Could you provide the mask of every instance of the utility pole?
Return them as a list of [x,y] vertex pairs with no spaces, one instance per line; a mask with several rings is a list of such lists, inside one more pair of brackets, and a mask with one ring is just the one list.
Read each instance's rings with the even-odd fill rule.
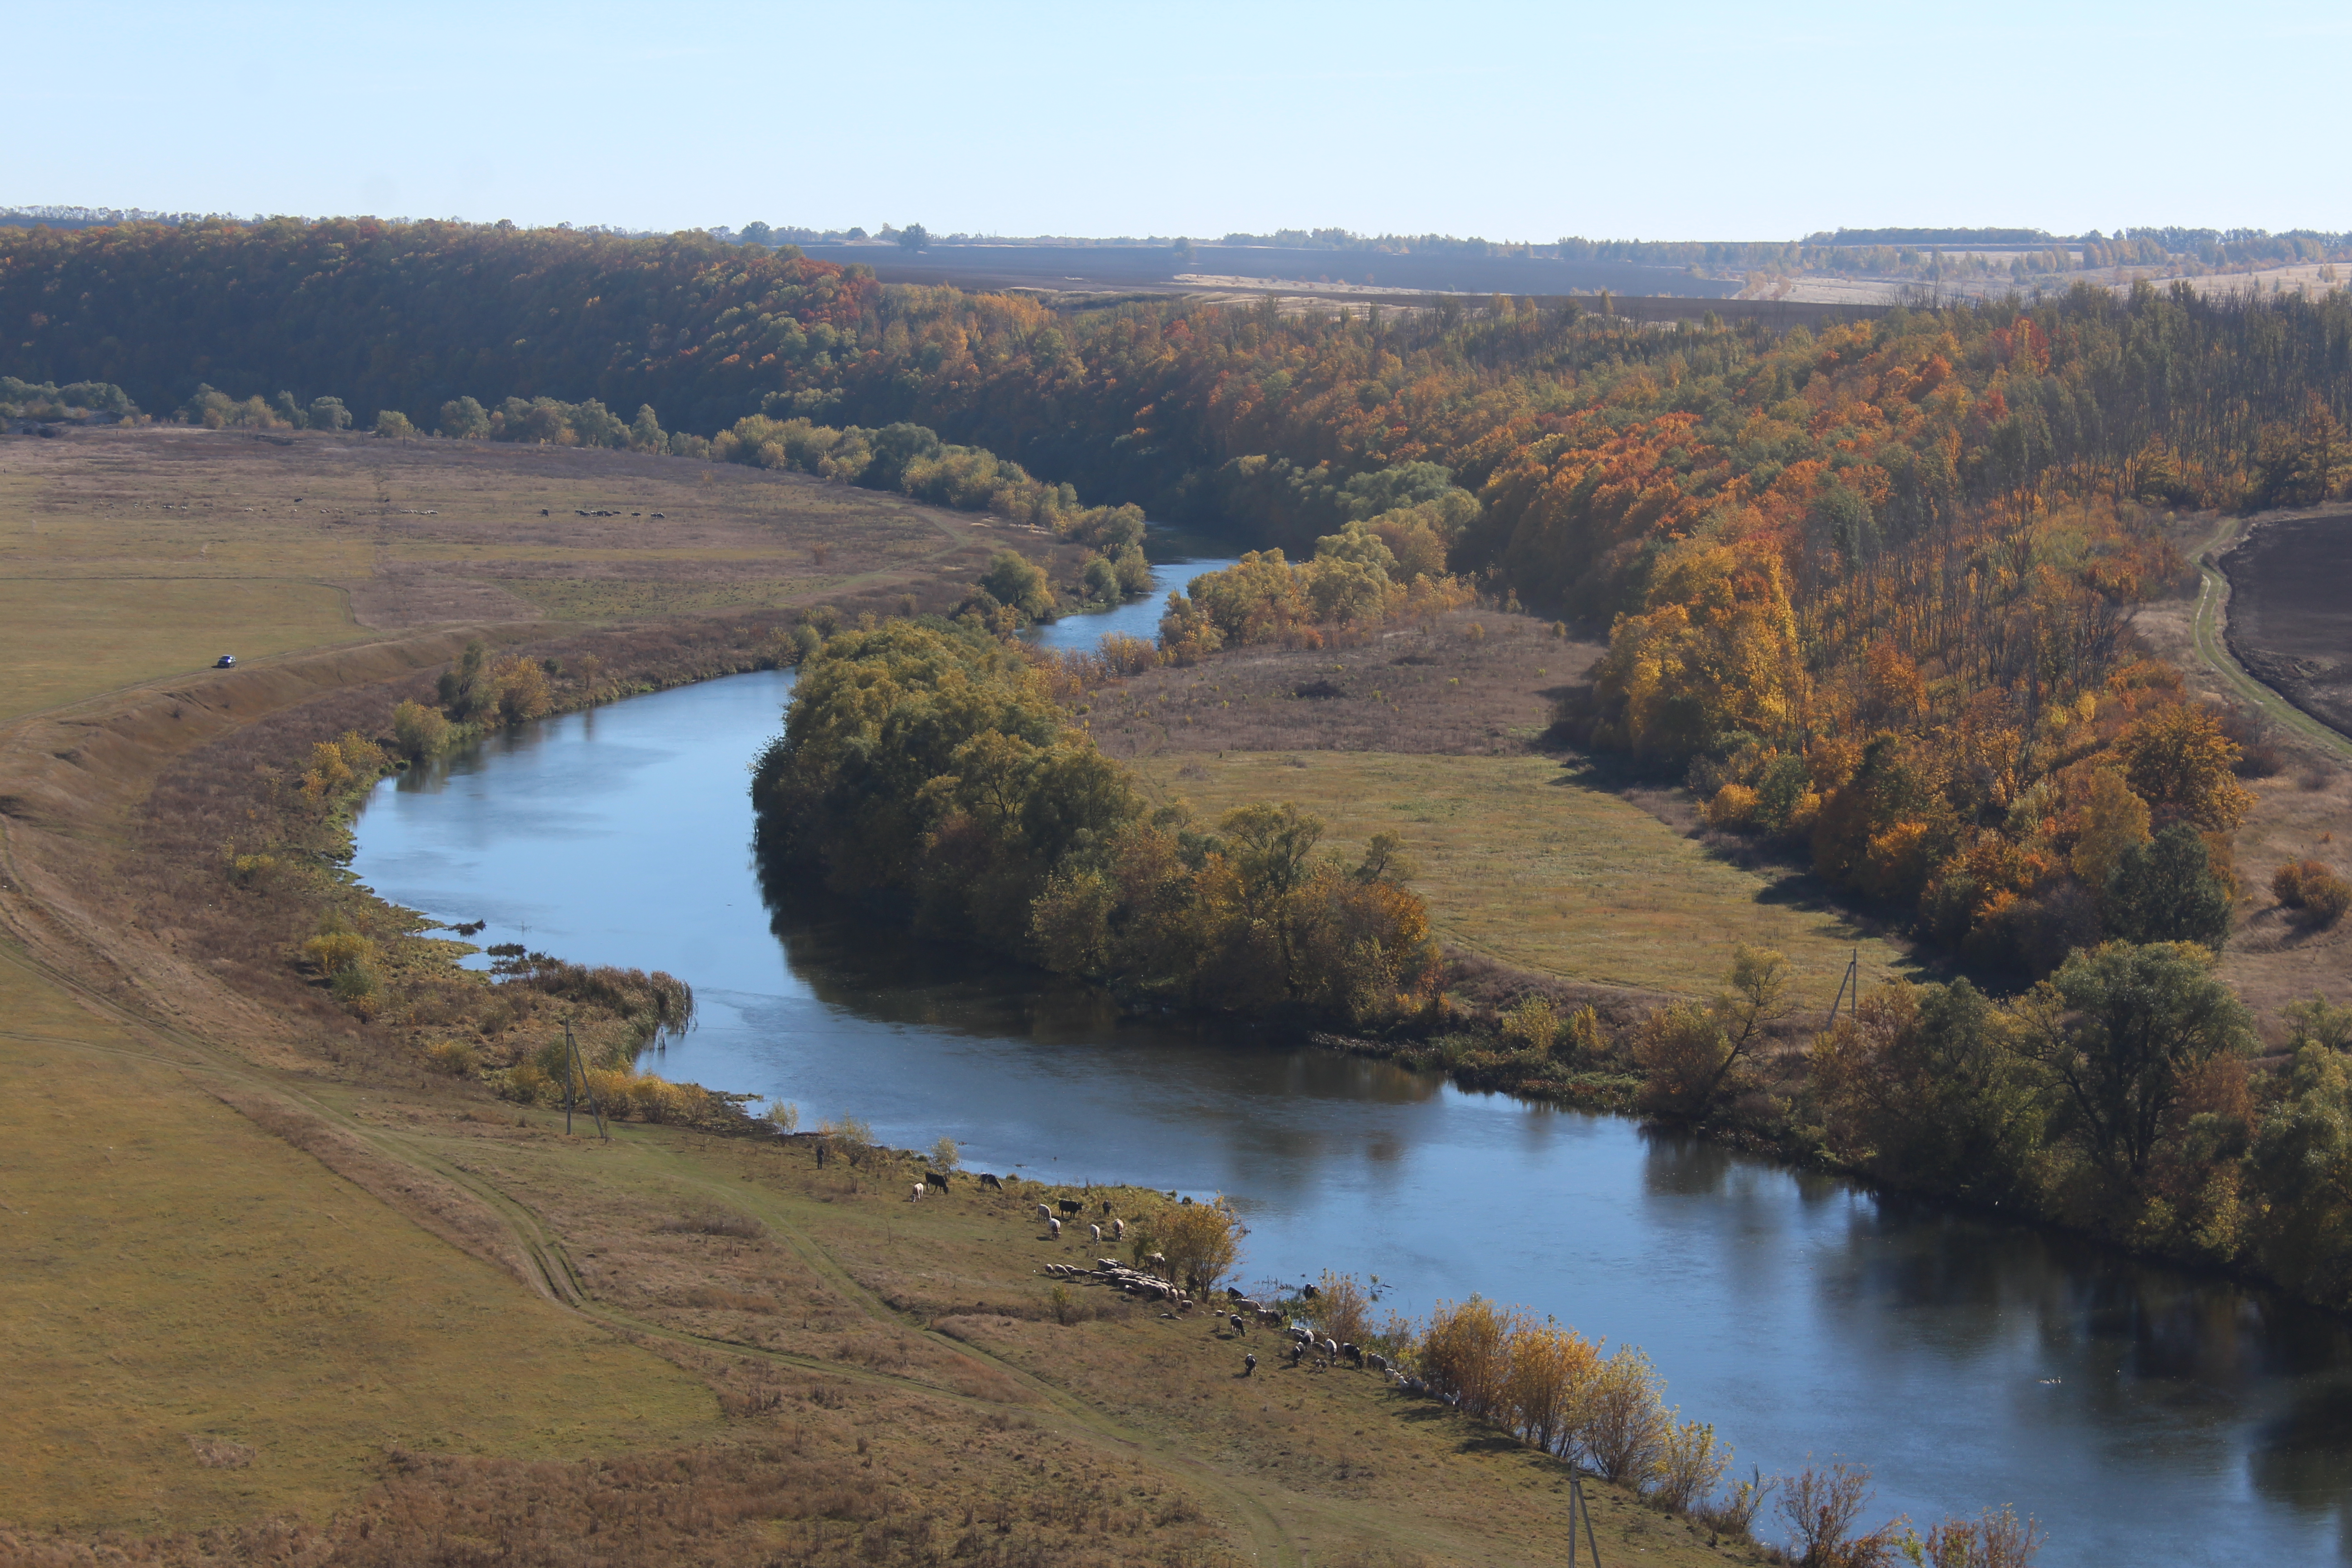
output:
[[1588,1505],[1581,1487],[1580,1472],[1571,1467],[1569,1477],[1570,1498],[1568,1530],[1569,1568],[1577,1568],[1577,1528],[1580,1520],[1584,1531],[1591,1568],[1601,1568],[1601,1562]]
[[590,1107],[595,1119],[600,1138],[609,1142],[609,1132],[584,1067],[584,1060],[577,1046],[571,1024],[568,1019],[564,1025],[564,1037],[566,1047],[565,1083],[566,1131],[569,1136],[572,1131],[573,1096],[573,1072],[577,1071],[581,1088],[585,1090]]
[[1850,1020],[1854,1016],[1854,1007],[1859,998],[1858,944],[1853,950],[1837,996],[1833,1001],[1828,1016],[1827,1026],[1834,1027],[1840,1004],[1845,1005]]

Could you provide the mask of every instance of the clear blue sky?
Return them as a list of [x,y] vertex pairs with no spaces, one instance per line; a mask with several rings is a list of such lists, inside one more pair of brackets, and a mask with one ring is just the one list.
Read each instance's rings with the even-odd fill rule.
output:
[[2343,108],[2352,25],[2347,4],[497,4],[62,5],[0,3],[16,136],[0,170],[0,205],[47,203],[205,211],[429,216],[666,229],[764,221],[821,227],[921,221],[935,232],[1215,235],[1294,225],[1546,240],[1561,236],[1776,239],[1837,226],[2025,225],[2063,233],[2143,224],[2352,229]]

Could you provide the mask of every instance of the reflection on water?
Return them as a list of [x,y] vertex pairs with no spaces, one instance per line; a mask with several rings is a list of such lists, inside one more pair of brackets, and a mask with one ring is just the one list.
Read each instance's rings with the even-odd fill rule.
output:
[[668,968],[697,987],[701,1023],[654,1065],[671,1075],[796,1101],[807,1115],[857,1114],[901,1146],[955,1136],[975,1168],[1232,1194],[1248,1217],[1247,1273],[1293,1279],[1329,1266],[1379,1276],[1405,1311],[1477,1290],[1651,1351],[1685,1411],[1716,1422],[1745,1473],[1844,1454],[1874,1467],[1878,1511],[1923,1521],[2011,1500],[2052,1528],[2049,1564],[2335,1561],[2352,1490],[2352,1347],[2338,1321],[2210,1279],[2142,1266],[2063,1237],[1852,1187],[1621,1121],[1454,1089],[1437,1079],[1227,1025],[1122,1016],[1094,989],[919,942],[820,900],[762,900],[751,859],[745,764],[775,727],[791,678],[762,673],[659,694],[530,727],[380,789],[359,826],[356,869],[388,898],[580,961]]

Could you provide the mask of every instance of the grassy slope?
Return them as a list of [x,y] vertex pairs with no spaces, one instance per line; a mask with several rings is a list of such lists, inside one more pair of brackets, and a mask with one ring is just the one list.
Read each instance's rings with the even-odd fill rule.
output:
[[[89,1009],[7,955],[0,958],[0,1075],[14,1087],[0,1101],[0,1247],[13,1260],[1,1276],[0,1407],[10,1412],[0,1479],[0,1519],[83,1526],[186,1529],[287,1508],[321,1513],[348,1499],[373,1473],[387,1446],[564,1458],[709,1436],[719,1424],[714,1400],[699,1381],[525,1292],[510,1276],[451,1247],[224,1104],[168,1047]],[[208,1466],[197,1444],[242,1445],[250,1461]]]

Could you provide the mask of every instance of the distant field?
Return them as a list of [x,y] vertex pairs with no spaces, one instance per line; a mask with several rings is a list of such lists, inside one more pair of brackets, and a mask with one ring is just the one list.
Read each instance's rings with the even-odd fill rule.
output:
[[362,437],[157,428],[80,432],[60,439],[0,437],[0,715],[1,720],[208,665],[224,651],[247,660],[433,626],[542,620],[593,621],[785,607],[839,591],[913,592],[927,605],[953,598],[993,550],[1022,535],[986,520],[798,475],[620,452]]
[[1413,885],[1428,898],[1438,931],[1448,942],[1514,965],[1578,982],[1687,995],[1710,994],[1741,942],[1779,948],[1798,969],[1800,994],[1826,1010],[1853,947],[1860,946],[1865,985],[1877,985],[1909,967],[1896,948],[1863,933],[1835,909],[1794,899],[1763,878],[1721,862],[1652,815],[1616,795],[1580,784],[1576,772],[1550,756],[1452,756],[1305,751],[1154,756],[1137,763],[1163,798],[1184,798],[1207,817],[1254,800],[1291,801],[1328,823],[1327,846],[1354,856],[1376,831],[1398,831],[1422,868]]
[[2339,733],[2352,734],[2352,607],[2347,607],[2345,587],[2352,579],[2352,512],[2281,518],[2262,521],[2219,560],[2231,585],[2226,634],[2230,649],[2250,671]]
[[188,1529],[292,1509],[320,1517],[374,1475],[387,1447],[570,1458],[709,1436],[719,1418],[703,1382],[532,1297],[509,1277],[447,1245],[220,1102],[183,1069],[134,1054],[150,1048],[0,953],[0,1074],[13,1087],[0,1100],[0,1408],[7,1411],[7,1463],[0,1466],[0,1521],[75,1527]]

